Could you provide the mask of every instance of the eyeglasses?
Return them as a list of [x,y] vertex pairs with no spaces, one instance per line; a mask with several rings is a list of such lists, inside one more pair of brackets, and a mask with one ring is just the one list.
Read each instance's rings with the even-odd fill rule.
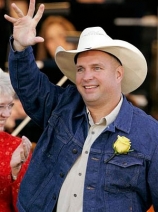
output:
[[0,112],[4,112],[5,110],[6,109],[11,110],[13,108],[14,104],[15,103],[11,103],[7,105],[0,105]]

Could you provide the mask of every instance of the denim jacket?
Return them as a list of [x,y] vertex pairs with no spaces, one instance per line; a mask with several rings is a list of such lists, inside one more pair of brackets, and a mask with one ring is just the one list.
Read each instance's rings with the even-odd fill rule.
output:
[[[52,212],[56,205],[61,187],[69,171],[81,153],[88,131],[88,120],[85,105],[75,86],[71,85],[66,88],[62,88],[49,82],[48,78],[37,69],[31,47],[29,47],[21,52],[16,52],[11,49],[9,59],[9,66],[10,74],[13,86],[21,101],[28,115],[40,126],[44,129],[44,131],[36,146],[32,159],[27,172],[21,184],[18,201],[18,207],[20,212]],[[153,204],[156,212],[158,209],[158,122],[143,111],[135,107],[124,98],[122,106],[116,120],[105,129],[92,145],[89,156],[85,178],[83,206],[83,212],[144,212]],[[123,154],[117,155],[106,164],[106,160],[114,154],[113,144],[117,139],[118,135],[130,138],[132,151],[127,154]]]

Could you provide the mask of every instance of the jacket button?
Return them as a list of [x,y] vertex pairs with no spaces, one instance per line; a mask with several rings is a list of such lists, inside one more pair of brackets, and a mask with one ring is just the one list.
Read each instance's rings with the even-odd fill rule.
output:
[[78,150],[77,149],[73,149],[72,152],[73,154],[77,154],[78,152]]
[[60,173],[60,177],[63,178],[64,177],[64,173]]

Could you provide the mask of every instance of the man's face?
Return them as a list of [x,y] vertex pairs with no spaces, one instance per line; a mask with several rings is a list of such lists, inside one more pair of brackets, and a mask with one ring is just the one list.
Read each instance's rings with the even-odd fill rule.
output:
[[116,96],[120,95],[121,91],[121,81],[123,77],[123,68],[115,58],[108,54],[104,52],[96,50],[91,50],[89,51],[83,52],[78,55],[76,66],[76,85],[85,102],[87,106],[96,106],[101,104],[105,104],[110,100],[114,98],[116,98]]

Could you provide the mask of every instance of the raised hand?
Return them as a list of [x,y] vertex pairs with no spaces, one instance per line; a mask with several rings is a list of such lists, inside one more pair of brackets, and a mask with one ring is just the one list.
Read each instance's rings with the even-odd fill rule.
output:
[[15,150],[12,155],[12,157],[10,163],[11,170],[12,174],[12,176],[17,177],[18,174],[20,170],[22,165],[27,159],[30,153],[31,147],[32,145],[30,141],[27,137],[24,136],[23,135],[22,140],[20,144]]
[[33,45],[37,43],[42,42],[45,40],[41,37],[36,36],[36,27],[42,16],[44,11],[44,5],[42,4],[40,5],[36,14],[34,16],[35,8],[35,0],[30,0],[30,2],[28,12],[26,16],[24,16],[23,12],[17,7],[15,3],[14,3],[11,5],[13,9],[16,13],[18,17],[19,18],[14,18],[5,14],[4,16],[6,20],[7,20],[13,24],[13,35],[14,41],[13,46],[15,50],[20,51],[24,50],[27,46]]

